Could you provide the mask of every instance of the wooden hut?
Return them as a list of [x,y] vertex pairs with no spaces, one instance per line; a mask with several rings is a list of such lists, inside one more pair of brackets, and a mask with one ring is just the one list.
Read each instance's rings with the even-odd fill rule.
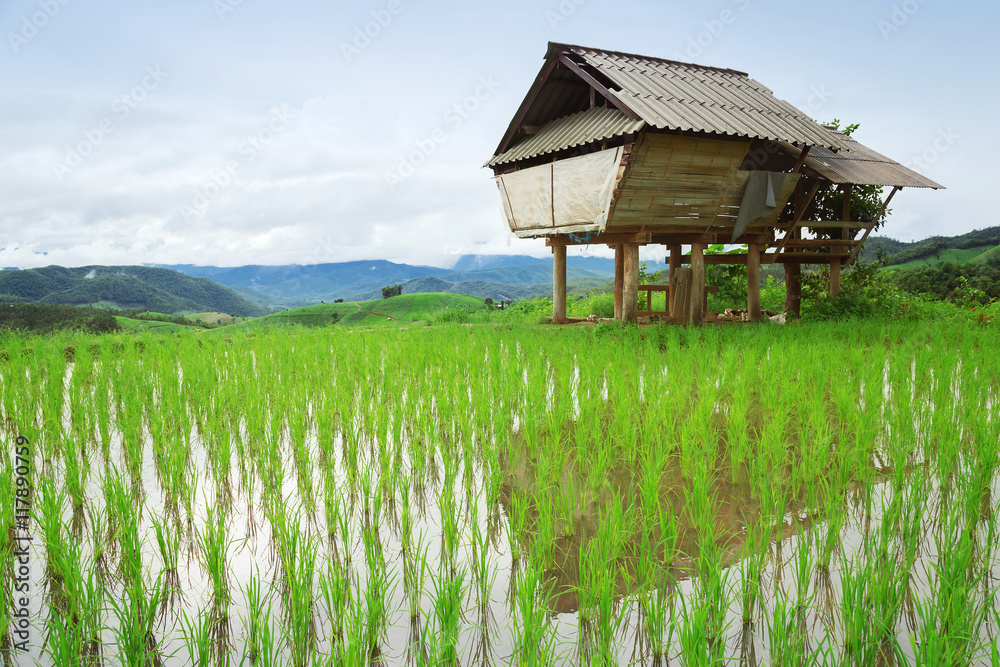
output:
[[[760,317],[759,266],[763,263],[785,263],[789,309],[796,312],[801,264],[830,264],[831,292],[839,291],[841,266],[851,263],[881,214],[868,221],[851,220],[851,187],[884,186],[892,188],[881,210],[902,187],[943,187],[864,146],[835,129],[820,125],[742,72],[550,42],[542,68],[490,160],[509,229],[519,237],[544,238],[553,251],[553,322],[566,322],[566,249],[568,245],[605,244],[615,249],[615,318],[633,322],[654,309],[638,312],[638,289],[667,292],[664,313],[685,321],[702,321],[706,263],[745,263],[748,267],[748,311],[752,320]],[[638,285],[639,246],[658,243],[669,249],[670,287]],[[816,195],[833,187],[843,190],[843,213],[820,221],[810,217]],[[747,244],[747,253],[705,256],[705,247],[716,244]],[[825,229],[824,238],[804,238],[807,229]]]

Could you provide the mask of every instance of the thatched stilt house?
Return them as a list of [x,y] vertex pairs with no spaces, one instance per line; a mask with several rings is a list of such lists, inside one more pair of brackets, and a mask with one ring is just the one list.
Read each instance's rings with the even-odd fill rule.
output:
[[[699,322],[703,314],[706,262],[747,264],[748,268],[748,307],[751,318],[760,318],[759,264],[785,263],[790,309],[796,310],[797,275],[802,264],[828,263],[831,267],[831,291],[838,292],[841,267],[853,261],[863,241],[882,218],[889,200],[901,187],[942,187],[830,128],[817,123],[742,72],[550,42],[543,66],[487,165],[493,170],[509,227],[518,237],[545,237],[554,254],[553,321],[566,322],[566,246],[580,244],[605,244],[614,248],[616,260],[615,298],[616,318],[634,322],[638,316],[638,252],[640,245],[661,244],[668,248],[672,279],[669,288],[646,287],[667,292],[668,311],[677,319]],[[891,186],[881,210],[851,215],[851,189],[856,186]],[[840,187],[845,205],[837,216],[814,220],[816,194]],[[747,253],[705,256],[706,245],[746,243]],[[825,238],[803,238],[803,229],[823,229]],[[677,270],[690,263],[690,272]]]

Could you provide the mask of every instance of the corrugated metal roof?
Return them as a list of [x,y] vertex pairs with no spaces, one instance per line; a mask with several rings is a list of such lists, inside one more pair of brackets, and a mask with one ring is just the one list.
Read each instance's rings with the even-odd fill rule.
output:
[[638,131],[646,124],[643,120],[634,121],[617,109],[598,107],[553,120],[545,125],[536,133],[502,154],[492,159],[485,165],[490,167],[557,151],[595,141]]
[[[823,128],[827,132],[838,135],[841,142],[847,146],[848,150],[837,153],[818,146],[811,149],[804,163],[805,167],[836,184],[847,184],[944,189],[941,185],[867,147],[853,139],[835,130]],[[785,142],[778,142],[782,149],[797,158],[801,153],[800,149]]]
[[626,106],[654,128],[712,133],[716,134],[783,141],[840,150],[844,147],[839,137],[832,135],[803,112],[773,95],[772,91],[741,72],[569,45],[550,45],[549,53],[564,53],[612,83],[611,93]]

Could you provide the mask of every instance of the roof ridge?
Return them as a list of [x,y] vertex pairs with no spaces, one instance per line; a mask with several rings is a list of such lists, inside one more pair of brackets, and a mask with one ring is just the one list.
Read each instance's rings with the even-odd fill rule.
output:
[[620,51],[549,41],[546,58],[551,57],[556,52],[581,50],[645,60],[663,64],[675,65],[736,75],[749,78],[749,74],[743,71],[670,59]]

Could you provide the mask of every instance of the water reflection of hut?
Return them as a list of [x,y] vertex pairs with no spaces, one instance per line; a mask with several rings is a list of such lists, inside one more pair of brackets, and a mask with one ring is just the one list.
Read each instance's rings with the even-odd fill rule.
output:
[[[797,313],[802,264],[830,264],[830,292],[839,293],[841,267],[851,264],[882,212],[854,221],[849,205],[821,221],[814,218],[816,194],[837,187],[848,203],[853,186],[892,187],[881,208],[903,187],[942,188],[938,184],[815,121],[742,72],[550,42],[544,64],[487,165],[494,171],[509,229],[519,237],[544,237],[553,250],[553,321],[566,322],[566,246],[604,244],[615,249],[615,318],[635,322],[640,315],[662,314],[693,322],[702,321],[706,263],[748,265],[748,308],[751,319],[760,318],[759,264],[785,264],[788,309]],[[658,243],[668,247],[671,278],[670,287],[649,286],[667,293],[665,311],[638,311],[638,247]],[[708,244],[748,244],[747,253],[705,256]],[[823,238],[802,238],[805,229],[824,229]]]

